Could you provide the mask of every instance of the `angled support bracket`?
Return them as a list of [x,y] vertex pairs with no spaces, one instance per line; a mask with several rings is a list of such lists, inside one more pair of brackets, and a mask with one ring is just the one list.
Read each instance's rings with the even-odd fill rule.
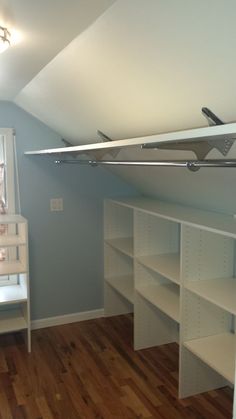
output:
[[194,152],[198,160],[204,159],[210,151],[215,147],[223,156],[227,156],[228,153],[234,141],[235,140],[226,138],[223,140],[212,140],[189,142],[188,141],[171,143],[169,144],[160,144],[156,143],[152,144],[145,144],[141,147],[144,149],[158,149],[175,150],[179,150],[190,151]]
[[[196,157],[200,160],[205,158],[210,151],[214,148],[218,150],[223,156],[227,156],[228,153],[234,142],[234,139],[229,138],[225,137],[226,138],[218,140],[216,139],[212,140],[206,139],[207,140],[191,141],[173,142],[169,144],[160,144],[156,143],[150,144],[145,144],[141,147],[144,149],[156,149],[177,150],[191,151],[195,153]],[[224,122],[217,117],[209,108],[203,107],[202,109],[202,113],[206,118],[208,122],[209,126],[220,125],[224,125]]]
[[[120,148],[116,148],[118,149],[109,150],[109,152],[105,151],[96,152],[96,159],[100,159],[104,157],[105,154],[110,154],[114,159],[117,156],[120,151]],[[99,136],[102,140],[104,142],[112,142],[113,140],[101,131],[99,130],[97,130],[98,137]]]
[[[118,149],[108,150],[110,151],[105,150],[95,151],[93,153],[91,152],[88,154],[95,156],[93,157],[97,160],[99,160],[103,158],[105,154],[110,154],[114,159],[120,151],[120,148],[116,148]],[[101,131],[99,130],[97,130],[97,135],[101,138],[102,142],[112,142],[113,140]],[[67,147],[73,147],[73,144],[68,141],[69,140],[62,139],[62,141],[65,145]],[[77,153],[78,156],[81,153]],[[73,156],[74,158],[74,154],[72,154]]]

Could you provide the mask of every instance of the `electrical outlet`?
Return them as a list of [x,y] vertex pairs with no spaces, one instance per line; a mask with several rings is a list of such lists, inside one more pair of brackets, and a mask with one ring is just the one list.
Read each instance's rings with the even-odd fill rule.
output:
[[63,211],[63,198],[51,198],[50,201],[50,211]]

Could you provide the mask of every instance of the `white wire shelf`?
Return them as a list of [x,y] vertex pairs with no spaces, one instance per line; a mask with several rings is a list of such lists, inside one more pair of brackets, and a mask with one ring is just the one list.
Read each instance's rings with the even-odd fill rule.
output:
[[235,315],[236,315],[236,278],[222,278],[218,279],[203,280],[191,281],[187,281],[185,284],[186,289],[187,289],[208,301],[214,304]]
[[137,258],[138,262],[139,262],[144,266],[158,273],[172,281],[178,284],[179,284],[180,280],[180,258],[179,254],[175,253],[170,253],[172,254],[153,255],[149,256],[142,256]]
[[136,290],[139,294],[164,313],[174,320],[179,323],[179,291],[178,287],[174,284],[161,284],[161,285],[149,282],[149,284],[141,285],[142,284],[137,285]]
[[130,237],[126,237],[124,238],[106,239],[105,242],[117,250],[130,257],[133,257],[133,239]]
[[235,334],[229,333],[225,333],[223,334],[215,335],[189,341],[184,343],[184,347],[185,347],[209,366],[221,375],[227,380],[231,383],[234,383],[235,376],[235,355],[236,343]]
[[111,286],[124,297],[132,304],[134,303],[134,287],[133,276],[131,275],[122,275],[124,276],[113,277],[109,277],[105,278],[106,282]]

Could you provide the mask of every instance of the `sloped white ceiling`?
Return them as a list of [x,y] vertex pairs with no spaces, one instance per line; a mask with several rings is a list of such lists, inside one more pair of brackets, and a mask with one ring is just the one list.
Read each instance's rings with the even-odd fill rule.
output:
[[115,0],[44,0],[37,1],[27,0],[0,0],[0,25],[8,28],[11,34],[11,47],[0,56],[0,100],[12,100],[19,92],[23,88],[34,78],[36,74],[64,48],[72,39],[84,30],[100,16]]
[[119,138],[205,125],[200,113],[201,106],[209,106],[224,119],[228,121],[236,119],[235,101],[236,81],[235,73],[236,65],[235,43],[236,45],[236,1],[206,0],[193,1],[179,0],[118,0],[96,22],[80,35],[40,72],[21,92],[16,98],[16,103],[77,144],[95,138],[96,129],[101,129],[112,137]]
[[[117,139],[202,126],[207,125],[200,111],[202,106],[207,106],[227,122],[236,121],[236,56],[235,52],[236,38],[236,0],[189,0],[118,0],[91,26],[76,38],[31,81],[14,100],[17,104],[40,119],[75,144],[91,142],[97,139],[95,130],[100,129],[112,138]],[[236,202],[232,190],[235,176],[233,172],[206,170],[194,174],[180,169],[123,169],[117,172],[139,187],[143,192],[162,196],[168,199],[179,200],[201,205],[234,209]],[[156,158],[160,156],[180,158],[193,154],[166,152],[149,152],[148,158]],[[125,154],[129,157],[135,157],[134,153]]]

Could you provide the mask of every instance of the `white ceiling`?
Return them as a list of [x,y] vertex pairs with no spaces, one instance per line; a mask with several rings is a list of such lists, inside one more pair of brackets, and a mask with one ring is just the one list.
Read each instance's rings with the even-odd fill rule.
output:
[[201,106],[207,106],[228,122],[236,120],[235,98],[236,84],[236,56],[235,52],[236,36],[236,0],[203,0],[195,1],[177,0],[118,0],[99,19],[84,32],[77,37],[48,64],[16,97],[16,103],[40,119],[67,138],[76,144],[94,140],[97,128],[116,139],[200,126],[206,124],[200,113]]
[[[75,144],[90,142],[97,139],[96,130],[100,129],[114,139],[125,138],[196,127],[205,126],[206,122],[200,111],[202,106],[207,106],[227,122],[236,121],[236,56],[235,52],[236,38],[236,0],[177,0],[117,0],[105,13],[84,31],[80,30],[71,43],[46,65],[42,63],[40,72],[36,75],[37,70],[32,71],[31,80],[15,97],[15,102]],[[180,169],[154,169],[122,168],[115,171],[138,187],[142,192],[192,204],[199,206],[208,206],[236,212],[236,196],[234,192],[235,178],[235,170],[202,169],[197,174]],[[180,152],[143,152],[139,150],[131,153],[124,152],[123,156],[130,158],[175,158],[194,157],[192,153]],[[69,3],[56,0],[54,4],[61,4],[61,9],[51,26],[58,26],[62,19],[63,2],[66,10]],[[90,0],[92,10],[99,2],[103,11],[111,2]],[[20,1],[15,0],[16,11],[20,9],[19,3],[38,3],[38,8],[42,8],[42,2]],[[83,4],[79,2],[70,2],[75,6],[83,5],[80,10],[85,10],[88,0],[84,0]],[[31,14],[24,20],[34,27],[35,20]],[[27,58],[25,66],[30,69],[32,59]],[[68,43],[75,35],[76,31],[63,42]],[[68,22],[76,22],[74,18],[68,15]],[[16,78],[16,85],[21,77],[20,71]],[[67,33],[69,25],[62,30]],[[212,156],[222,157],[216,152]],[[50,38],[45,36],[45,44]]]
[[38,1],[34,0],[0,0],[0,25],[5,26],[13,33],[18,32],[20,41],[16,44],[13,40],[13,46],[0,55],[0,100],[12,100],[20,91],[25,85],[29,83],[44,66],[50,61],[75,37],[82,32],[108,8],[115,0],[42,0]]

